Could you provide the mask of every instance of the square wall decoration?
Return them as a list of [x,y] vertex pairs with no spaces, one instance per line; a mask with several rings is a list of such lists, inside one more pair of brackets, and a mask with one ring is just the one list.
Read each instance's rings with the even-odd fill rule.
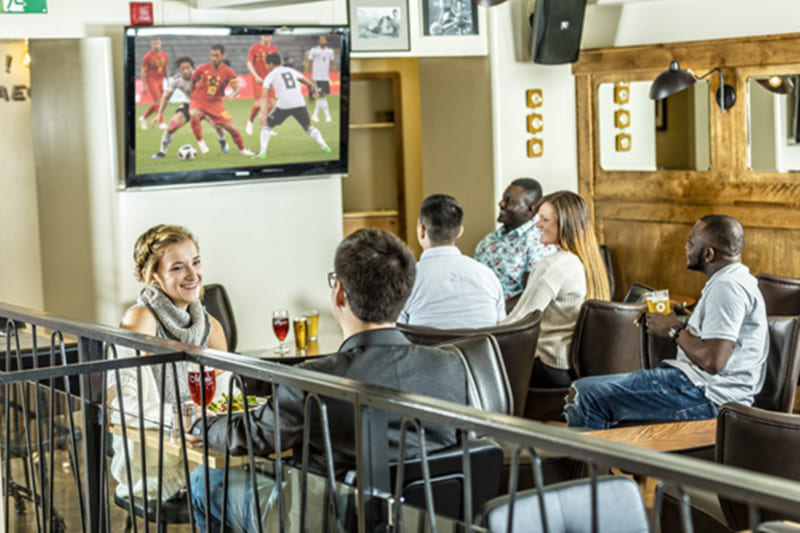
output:
[[350,0],[349,5],[350,22],[353,52],[406,51],[410,50],[408,10],[407,0]]

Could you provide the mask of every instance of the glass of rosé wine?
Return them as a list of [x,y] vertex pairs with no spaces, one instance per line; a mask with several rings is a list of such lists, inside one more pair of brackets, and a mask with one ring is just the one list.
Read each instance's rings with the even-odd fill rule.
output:
[[288,353],[289,351],[285,344],[285,339],[288,335],[290,322],[289,317],[289,313],[287,309],[275,309],[272,314],[272,325],[274,333],[279,342],[279,346],[275,348],[275,352],[283,354]]

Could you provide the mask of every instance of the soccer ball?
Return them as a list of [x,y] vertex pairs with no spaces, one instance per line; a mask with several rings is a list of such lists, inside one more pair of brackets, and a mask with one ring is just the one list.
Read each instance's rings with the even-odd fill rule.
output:
[[177,155],[179,159],[187,161],[195,159],[197,155],[197,151],[195,147],[191,144],[187,144],[180,147],[177,152]]

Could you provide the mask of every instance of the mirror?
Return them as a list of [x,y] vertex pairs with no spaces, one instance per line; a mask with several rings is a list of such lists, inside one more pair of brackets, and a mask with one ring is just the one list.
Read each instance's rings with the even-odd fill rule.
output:
[[800,171],[800,107],[798,99],[800,77],[796,75],[784,75],[782,76],[765,76],[748,78],[747,86],[748,96],[748,126],[749,168],[754,171],[771,172],[787,172]]
[[660,101],[649,100],[650,81],[638,81],[627,83],[601,83],[598,87],[598,127],[600,166],[605,170],[708,170],[710,166],[710,127],[709,118],[710,94],[707,80],[700,80],[687,89]]

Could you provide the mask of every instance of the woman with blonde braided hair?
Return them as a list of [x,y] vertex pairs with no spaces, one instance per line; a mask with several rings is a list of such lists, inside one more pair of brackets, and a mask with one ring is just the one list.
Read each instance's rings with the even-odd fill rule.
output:
[[[227,351],[227,343],[222,325],[207,312],[201,301],[203,272],[197,241],[190,231],[181,226],[160,224],[152,227],[139,236],[134,246],[135,278],[144,284],[136,303],[126,311],[120,324],[121,328],[202,347],[207,347]],[[142,384],[139,388],[135,369],[126,369],[120,372],[121,390],[117,391],[116,373],[109,373],[107,380],[109,402],[119,423],[119,402],[123,401],[127,427],[157,427],[162,409],[165,426],[173,425],[173,405],[189,401],[186,363],[176,363],[179,391],[174,390],[172,372],[167,365],[166,388],[161,390],[162,365],[142,366]],[[179,495],[185,485],[182,464],[179,459],[165,454],[162,475],[162,500],[166,501]],[[112,474],[119,483],[116,490],[118,497],[129,497],[129,492],[123,438],[114,436],[114,453],[110,469]],[[142,497],[145,487],[139,457],[141,453],[136,443],[128,441],[130,464],[134,496]],[[148,501],[157,499],[157,458],[148,453],[146,468]],[[141,395],[144,407],[143,420],[139,419],[138,399]],[[127,350],[121,350],[119,356],[136,356]]]
[[540,334],[537,346],[531,385],[543,388],[568,387],[573,378],[569,370],[569,350],[572,339],[572,334],[581,306],[586,299],[610,300],[610,293],[607,274],[585,202],[578,194],[568,191],[557,191],[542,198],[538,210],[539,221],[537,225],[541,233],[541,244],[553,244],[558,248],[556,252],[544,258],[534,266],[524,291],[516,305],[507,317],[506,322],[512,322],[535,310],[540,310],[542,314]]

